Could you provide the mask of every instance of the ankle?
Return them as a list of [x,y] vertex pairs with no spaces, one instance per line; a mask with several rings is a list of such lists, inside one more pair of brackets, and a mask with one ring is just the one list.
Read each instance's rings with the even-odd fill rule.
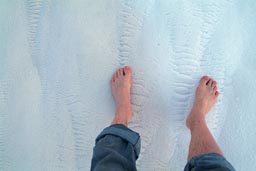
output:
[[197,106],[195,104],[191,110],[190,114],[193,114],[199,117],[201,116],[203,117],[208,113],[205,113],[203,109],[201,108],[203,107],[199,107]]
[[127,126],[128,122],[131,118],[132,115],[131,110],[131,106],[129,105],[130,106],[124,105],[120,105],[118,106],[117,106],[114,119],[113,118],[112,124],[122,124]]
[[112,122],[111,121],[111,125],[118,124],[122,124],[126,126],[128,125],[128,121],[124,119],[114,118]]
[[192,130],[198,127],[201,127],[206,125],[206,121],[205,116],[207,116],[199,111],[192,109],[188,117],[186,122],[187,126],[190,130]]
[[197,119],[191,119],[189,122],[188,127],[190,130],[192,132],[198,129],[201,129],[207,127],[206,121],[205,118],[199,118]]
[[128,125],[127,124],[130,119],[129,115],[130,117],[131,115],[131,108],[129,107],[125,107],[121,106],[116,108],[115,116],[113,120],[114,121],[120,123],[127,123],[124,125]]

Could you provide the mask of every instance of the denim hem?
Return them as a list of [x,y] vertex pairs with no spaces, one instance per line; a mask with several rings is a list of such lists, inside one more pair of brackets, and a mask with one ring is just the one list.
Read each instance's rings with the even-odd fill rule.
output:
[[184,170],[187,171],[195,170],[196,171],[202,170],[206,170],[204,171],[210,170],[214,168],[217,170],[215,171],[235,171],[235,170],[231,164],[227,161],[225,157],[217,153],[205,153],[207,154],[203,154],[192,157],[193,158],[189,161],[188,162]]
[[136,158],[138,158],[140,151],[141,142],[140,141],[140,136],[137,132],[133,131],[124,125],[122,124],[115,124],[106,128],[98,135],[96,139],[96,143],[102,138],[107,135],[112,135],[117,136],[125,140],[133,145],[135,150],[136,156]]

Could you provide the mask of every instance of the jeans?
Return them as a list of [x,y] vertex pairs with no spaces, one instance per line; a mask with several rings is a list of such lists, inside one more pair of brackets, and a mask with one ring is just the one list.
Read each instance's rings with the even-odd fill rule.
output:
[[[140,150],[140,138],[139,134],[133,131],[125,126],[121,124],[116,124],[110,126],[106,128],[100,133],[96,139],[96,144],[93,150],[93,155],[91,163],[91,171],[136,171],[136,161],[139,156]],[[186,165],[184,171],[235,171],[231,164],[222,156],[218,154],[214,153],[205,154],[193,157]]]

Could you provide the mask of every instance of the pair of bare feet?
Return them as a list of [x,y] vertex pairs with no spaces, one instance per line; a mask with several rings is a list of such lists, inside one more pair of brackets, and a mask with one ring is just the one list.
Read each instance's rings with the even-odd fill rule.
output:
[[[130,92],[132,85],[132,70],[128,65],[123,68],[119,68],[114,74],[111,80],[111,84],[112,94],[114,98],[116,105],[116,111],[115,116],[111,124],[122,124],[127,126],[128,122],[132,119],[132,113],[130,101]],[[201,79],[196,91],[195,99],[194,104],[190,113],[187,118],[186,123],[187,127],[191,130],[196,126],[201,124],[201,123],[205,124],[205,117],[212,107],[216,101],[219,94],[217,90],[217,82],[207,76],[203,76]]]

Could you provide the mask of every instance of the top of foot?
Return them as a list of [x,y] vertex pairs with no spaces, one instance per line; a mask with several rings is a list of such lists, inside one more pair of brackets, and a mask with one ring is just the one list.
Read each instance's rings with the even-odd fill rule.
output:
[[193,106],[190,114],[187,119],[187,126],[189,127],[192,125],[189,123],[196,120],[205,119],[205,116],[210,110],[215,103],[219,94],[219,93],[217,90],[217,82],[211,78],[207,76],[203,76],[200,80],[199,84],[196,90],[194,105]]
[[[131,74],[132,76],[132,71],[131,67],[127,66],[120,68],[114,73],[112,78],[111,81],[111,86],[112,94],[114,98],[116,105],[116,107],[120,109],[121,111],[125,111],[125,114],[123,112],[122,115],[128,115],[127,116],[128,121],[131,119],[132,115],[130,110],[131,106],[130,101],[130,92],[132,85],[132,81]],[[119,115],[118,112],[117,114]]]
[[114,73],[112,78],[111,81],[111,86],[112,94],[115,100],[115,102],[120,103],[118,102],[122,101],[123,96],[130,95],[130,91],[132,84],[132,80],[131,76],[132,72],[131,68],[128,66],[123,67],[125,68],[120,68]]

